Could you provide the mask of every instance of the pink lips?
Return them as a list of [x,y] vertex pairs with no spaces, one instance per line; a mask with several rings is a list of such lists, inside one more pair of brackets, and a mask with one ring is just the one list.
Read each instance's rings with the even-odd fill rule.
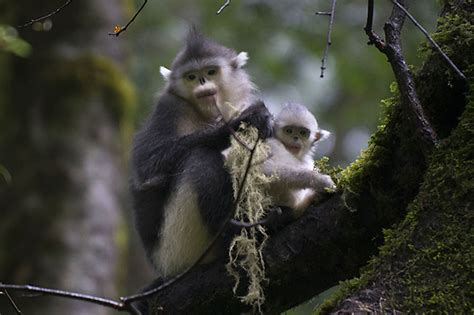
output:
[[205,98],[214,96],[217,92],[215,89],[208,89],[200,91],[199,91],[195,93],[195,97],[199,99],[201,98]]
[[286,145],[286,148],[291,152],[294,154],[298,154],[301,148],[299,145]]

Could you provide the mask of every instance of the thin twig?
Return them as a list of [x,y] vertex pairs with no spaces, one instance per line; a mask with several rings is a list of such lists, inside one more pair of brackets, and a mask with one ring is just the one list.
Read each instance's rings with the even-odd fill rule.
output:
[[152,296],[168,287],[184,277],[197,267],[200,263],[209,253],[227,227],[232,218],[235,216],[235,212],[238,204],[243,193],[243,189],[246,182],[247,177],[251,167],[254,154],[256,150],[258,143],[260,140],[260,136],[258,136],[254,146],[251,150],[242,181],[239,187],[236,199],[233,204],[232,210],[228,214],[224,221],[204,252],[200,256],[194,263],[185,270],[164,283],[150,290],[137,294],[125,297],[121,297],[120,299],[123,303],[127,305],[134,302],[138,300],[142,300]]
[[15,310],[15,312],[19,315],[23,314],[16,304],[6,289],[2,289],[4,290],[0,290],[0,294],[5,294],[5,295]]
[[80,293],[60,290],[41,287],[34,286],[30,285],[18,285],[6,284],[0,283],[0,289],[13,291],[26,292],[33,292],[42,294],[47,295],[60,297],[73,299],[96,304],[111,308],[122,311],[127,311],[133,314],[140,315],[137,311],[129,306],[123,303],[112,300]]
[[273,220],[267,216],[271,215],[275,215],[274,214],[278,215],[282,215],[282,210],[278,207],[273,207],[275,208],[270,208],[265,219],[260,220],[254,223],[247,222],[243,221],[239,221],[235,219],[231,219],[230,222],[232,225],[243,228],[251,228],[257,226],[265,225],[272,221]]
[[136,18],[143,9],[148,1],[149,0],[144,0],[144,1],[141,6],[136,12],[134,15],[125,26],[121,26],[117,25],[114,27],[114,32],[109,33],[109,35],[113,35],[118,37],[122,32],[126,31],[130,24],[133,23]]
[[216,15],[219,15],[224,9],[230,5],[231,1],[232,0],[226,0],[226,1],[220,8],[216,13]]
[[322,61],[321,68],[321,72],[320,77],[323,78],[324,76],[324,70],[326,69],[325,65],[328,55],[329,47],[331,44],[331,36],[334,17],[335,12],[336,0],[332,0],[331,12],[316,12],[316,14],[323,15],[328,15],[329,17],[329,22],[327,34],[326,39],[326,45]]
[[373,26],[374,4],[374,0],[368,0],[368,5],[367,20],[366,25],[364,29],[369,39],[368,45],[375,45],[377,49],[381,52],[385,54],[385,44],[384,40],[373,31]]
[[230,223],[231,224],[235,226],[248,229],[254,227],[264,225],[270,221],[267,219],[263,219],[253,223],[246,222],[244,221],[239,221],[231,218]]
[[46,19],[58,13],[64,8],[69,5],[72,1],[73,0],[67,0],[65,3],[54,11],[50,13],[45,15],[38,18],[33,19],[28,22],[24,24],[18,25],[17,28],[23,28],[32,25],[33,23],[41,21]]
[[457,74],[460,77],[465,81],[466,79],[465,75],[463,73],[454,63],[443,51],[440,47],[429,34],[415,18],[399,3],[395,0],[390,1],[394,4],[405,13],[412,22],[425,36],[432,45],[441,55],[450,66]]
[[238,143],[249,151],[251,151],[251,148],[237,135],[235,131],[229,123],[224,117],[218,105],[217,104],[215,98],[213,103],[217,110],[224,123],[227,127],[230,132],[234,138]]

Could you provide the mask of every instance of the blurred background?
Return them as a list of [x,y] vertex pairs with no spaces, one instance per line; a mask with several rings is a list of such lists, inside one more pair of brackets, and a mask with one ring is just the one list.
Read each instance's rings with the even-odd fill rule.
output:
[[[182,44],[190,25],[194,24],[206,35],[227,46],[249,53],[248,71],[259,88],[259,95],[275,115],[288,100],[303,103],[315,114],[321,127],[332,132],[331,138],[319,146],[318,157],[329,156],[329,164],[345,166],[358,156],[376,127],[382,108],[381,100],[390,96],[393,76],[385,57],[369,45],[363,29],[366,17],[366,1],[338,1],[336,8],[332,36],[324,78],[320,78],[321,59],[325,48],[329,17],[314,12],[331,10],[331,1],[313,0],[251,0],[233,1],[219,16],[215,13],[225,1],[150,1],[128,30],[117,37],[108,35],[115,25],[125,25],[143,1],[93,0],[73,1],[54,16],[23,28],[15,26],[55,10],[67,1],[52,0],[37,2],[0,0],[0,283],[31,283],[115,298],[133,292],[147,284],[152,274],[133,228],[127,185],[129,150],[134,131],[148,115],[164,83],[159,72],[159,66],[169,66]],[[109,310],[95,305],[48,298],[18,298],[18,303],[27,314],[78,314],[112,314]],[[403,31],[403,46],[406,58],[413,67],[419,66],[422,58],[417,51],[424,37],[408,20]],[[434,30],[441,6],[435,1],[416,1],[409,9],[428,31]],[[391,1],[377,1],[374,28],[381,35],[392,6]],[[0,294],[0,314],[10,314],[14,311]],[[294,312],[306,314],[313,303]]]

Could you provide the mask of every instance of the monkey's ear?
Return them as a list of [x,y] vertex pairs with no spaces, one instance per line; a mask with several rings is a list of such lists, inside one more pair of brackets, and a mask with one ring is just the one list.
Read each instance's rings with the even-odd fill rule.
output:
[[171,70],[170,70],[165,67],[161,66],[160,68],[160,72],[163,77],[166,80],[164,81],[169,81],[171,73]]
[[247,52],[240,52],[231,62],[232,67],[235,69],[242,68],[247,62],[249,58]]
[[316,142],[320,141],[325,140],[329,137],[331,133],[328,131],[323,129],[319,129],[316,133],[314,142]]

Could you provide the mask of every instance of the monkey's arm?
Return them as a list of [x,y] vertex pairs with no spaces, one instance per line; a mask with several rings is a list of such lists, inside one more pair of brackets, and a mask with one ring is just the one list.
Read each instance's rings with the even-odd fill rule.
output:
[[170,179],[181,162],[185,160],[189,152],[198,147],[207,148],[218,151],[222,151],[230,145],[231,129],[237,130],[242,122],[249,122],[257,127],[264,138],[270,136],[272,131],[271,116],[262,101],[257,102],[244,111],[239,117],[231,121],[227,125],[222,123],[184,136],[177,135],[176,130],[179,119],[179,111],[168,105],[174,102],[180,102],[174,96],[168,95],[159,102],[151,119],[142,131],[138,133],[135,139],[133,154],[133,163],[137,170],[137,175],[134,182],[135,189],[144,190],[161,186],[166,187]]
[[227,124],[222,123],[217,126],[213,126],[184,136],[179,136],[161,135],[165,132],[159,132],[162,134],[155,137],[162,140],[150,150],[150,155],[157,165],[174,165],[185,157],[190,150],[199,147],[206,147],[218,151],[222,151],[230,146],[231,130],[237,130],[242,122],[247,122],[258,128],[263,139],[270,136],[272,132],[271,115],[268,111],[263,102],[260,101],[248,108],[237,118],[231,121]]
[[213,127],[187,135],[178,139],[178,145],[187,147],[194,146],[203,146],[212,148],[221,151],[229,147],[230,143],[231,130],[237,131],[242,122],[246,122],[256,127],[259,131],[262,139],[266,139],[272,135],[271,115],[262,101],[257,101],[245,110],[236,118],[227,123],[221,123],[217,126]]
[[278,177],[274,184],[282,189],[298,189],[311,188],[317,191],[323,191],[327,187],[333,187],[334,184],[330,176],[322,174],[316,171],[295,168],[285,167],[280,167],[274,171]]

